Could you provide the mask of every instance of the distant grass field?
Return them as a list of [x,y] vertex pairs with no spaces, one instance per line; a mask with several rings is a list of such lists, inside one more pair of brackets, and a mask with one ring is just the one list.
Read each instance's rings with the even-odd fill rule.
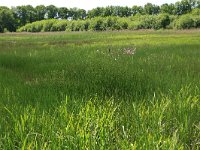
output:
[[200,145],[200,30],[192,30],[190,31],[144,31],[130,32],[126,31],[120,32],[82,32],[68,33],[64,32],[52,33],[38,33],[34,34],[26,33],[0,34],[0,149],[111,149],[171,149],[199,149]]

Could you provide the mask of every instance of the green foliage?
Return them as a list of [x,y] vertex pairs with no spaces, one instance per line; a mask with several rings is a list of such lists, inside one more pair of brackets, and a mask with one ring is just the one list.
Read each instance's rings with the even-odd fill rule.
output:
[[180,16],[180,17],[176,22],[176,28],[181,29],[189,29],[193,27],[194,27],[194,21],[191,15],[184,15]]
[[161,13],[166,13],[171,15],[175,14],[175,8],[174,4],[166,4],[168,3],[161,5],[160,10]]
[[74,23],[74,27],[73,31],[87,31],[88,29],[89,24],[87,24],[87,22],[80,20],[79,21],[75,21]]
[[0,7],[0,32],[4,32],[4,28],[5,29],[12,32],[15,31],[16,31],[16,26],[15,28],[16,24],[14,18],[14,17],[11,10],[10,10],[6,7]]
[[43,5],[39,5],[35,7],[36,17],[36,19],[34,20],[41,21],[39,20],[44,20],[45,18],[44,19],[46,12],[46,7]]
[[106,30],[106,23],[104,22],[104,18],[98,17],[97,18],[93,18],[92,17],[91,22],[89,26],[89,30],[99,31],[103,31]]
[[[174,23],[179,21],[173,21],[169,23],[169,19],[155,16],[163,14],[170,16],[173,15],[180,16],[186,14],[199,15],[200,4],[199,0],[182,0],[172,4],[168,4],[166,3],[160,6],[151,3],[147,3],[144,7],[135,5],[131,7],[123,6],[116,6],[98,7],[88,11],[74,7],[76,8],[71,8],[61,7],[59,8],[53,5],[46,6],[42,5],[39,5],[35,7],[29,5],[13,7],[10,9],[2,6],[0,9],[8,9],[5,11],[10,11],[14,18],[14,23],[12,31],[14,31],[27,24],[30,23],[46,19],[71,20],[76,20],[79,22],[68,23],[72,25],[76,24],[75,29],[70,29],[70,27],[65,29],[65,27],[57,27],[57,25],[53,25],[51,29],[46,31],[65,31],[63,30],[72,31],[79,31],[88,30],[90,24],[90,30],[97,31],[110,30],[133,29],[154,29],[169,28],[167,29],[178,28]],[[3,28],[10,30],[10,27],[4,27],[1,23],[1,33],[4,29]],[[129,19],[133,17],[137,16],[134,23]],[[143,17],[138,18],[139,15],[143,15]],[[78,20],[80,20],[87,20],[84,22]],[[35,29],[29,31],[35,32]],[[111,26],[109,22],[113,22]],[[112,18],[109,21],[108,17]],[[103,23],[101,20],[103,16]],[[142,21],[144,19],[148,22]],[[93,18],[100,18],[98,19],[92,19]],[[108,18],[108,24],[106,22]],[[197,24],[193,26],[198,26]],[[130,25],[127,23],[130,22]],[[95,24],[95,20],[97,21]]]
[[170,19],[168,14],[161,14],[156,17],[156,22],[154,26],[154,29],[161,29],[161,28],[165,29],[170,23]]
[[26,26],[20,28],[18,31],[38,32],[42,31],[44,32],[53,31],[89,31],[87,30],[94,31],[116,30],[123,30],[127,29],[131,30],[146,29],[157,29],[155,30],[164,29],[171,29],[175,28],[176,29],[182,29],[199,28],[199,15],[195,15],[191,14],[183,15],[179,17],[175,15],[171,15],[162,13],[164,14],[154,15],[142,15],[138,14],[134,16],[130,17],[123,17],[125,18],[112,16],[113,17],[98,17],[90,19],[82,20],[70,20],[72,21],[64,20],[47,20],[35,22],[31,24],[27,24]]
[[26,23],[31,23],[35,21],[37,21],[37,18],[36,20],[37,13],[35,9],[30,5],[25,5],[27,6],[21,6],[13,7],[12,9],[15,19],[18,24],[18,26],[22,26],[28,24]]
[[51,20],[45,21],[44,22],[42,30],[43,32],[47,32],[51,31],[51,29],[53,25],[53,24],[57,23],[57,20],[53,19],[49,19]]
[[53,5],[50,5],[46,7],[46,19],[52,19],[57,18],[58,10],[58,8],[57,7]]
[[200,28],[200,16],[199,15],[197,16],[193,16],[194,26],[194,27],[199,28]]
[[65,31],[67,26],[68,22],[67,20],[59,20],[61,21],[57,21],[52,25],[51,30],[52,31]]
[[148,15],[154,15],[159,14],[160,8],[160,7],[150,3],[147,3],[144,7],[144,12]]
[[196,8],[192,10],[191,14],[194,15],[200,15],[200,8]]
[[192,8],[191,4],[192,0],[191,2],[188,0],[181,0],[183,1],[179,1],[175,3],[175,14],[177,15],[181,15],[191,12]]

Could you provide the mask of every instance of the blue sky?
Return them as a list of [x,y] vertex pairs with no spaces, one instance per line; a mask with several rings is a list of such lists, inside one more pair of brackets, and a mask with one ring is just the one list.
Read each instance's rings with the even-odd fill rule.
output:
[[166,3],[174,3],[179,0],[142,0],[104,0],[90,0],[92,1],[86,0],[0,0],[0,6],[9,6],[7,7],[15,6],[26,5],[30,4],[30,5],[34,6],[42,4],[46,6],[52,4],[58,7],[66,7],[70,8],[75,7],[82,8],[86,10],[89,10],[96,7],[115,5],[123,6],[127,6],[131,7],[134,5],[138,5],[142,6],[148,2],[159,5]]

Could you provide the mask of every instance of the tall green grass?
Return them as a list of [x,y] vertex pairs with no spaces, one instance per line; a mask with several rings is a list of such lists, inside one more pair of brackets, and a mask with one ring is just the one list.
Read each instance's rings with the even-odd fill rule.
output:
[[[199,131],[200,125],[199,85],[200,86],[200,58],[199,30],[194,31],[167,31],[111,32],[51,33],[29,34],[1,34],[0,41],[0,149],[199,149],[200,137]],[[125,49],[136,49],[133,55],[125,53]]]

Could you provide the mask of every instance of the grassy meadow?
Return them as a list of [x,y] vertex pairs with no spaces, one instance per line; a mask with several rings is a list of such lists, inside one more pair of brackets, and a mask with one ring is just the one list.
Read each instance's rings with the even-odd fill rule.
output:
[[126,150],[149,149],[161,149],[172,150],[185,149],[198,150],[200,146],[200,30],[184,31],[139,31],[131,32],[127,31],[115,32],[79,32],[69,33],[65,32],[49,33],[12,33],[0,34],[0,149],[6,150],[21,149],[97,149],[105,150],[112,149]]

